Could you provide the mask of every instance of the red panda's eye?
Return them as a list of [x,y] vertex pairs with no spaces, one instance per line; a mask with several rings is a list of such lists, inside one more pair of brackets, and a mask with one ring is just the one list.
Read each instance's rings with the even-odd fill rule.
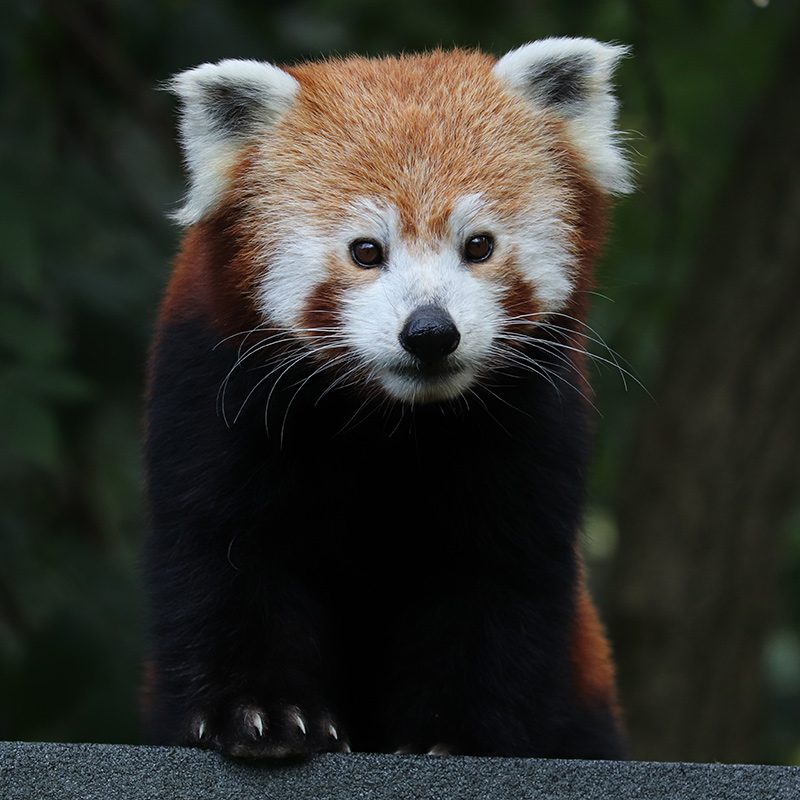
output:
[[489,258],[492,254],[494,246],[494,242],[492,237],[487,235],[478,235],[472,237],[466,241],[464,248],[464,256],[467,261],[474,262],[480,262]]
[[378,266],[383,262],[383,251],[381,245],[372,240],[362,239],[352,243],[350,247],[351,256],[356,264],[365,268],[370,268]]

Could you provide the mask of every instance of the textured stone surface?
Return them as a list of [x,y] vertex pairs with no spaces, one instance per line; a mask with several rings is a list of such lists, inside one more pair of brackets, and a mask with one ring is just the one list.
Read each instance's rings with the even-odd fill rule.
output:
[[299,764],[251,765],[227,761],[214,754],[186,749],[101,745],[0,743],[0,797],[4,800],[140,800],[200,800],[253,800],[379,800],[480,800],[491,798],[522,800],[625,800],[632,798],[719,800],[760,800],[800,797],[800,768],[632,762],[593,762],[354,754],[320,756]]

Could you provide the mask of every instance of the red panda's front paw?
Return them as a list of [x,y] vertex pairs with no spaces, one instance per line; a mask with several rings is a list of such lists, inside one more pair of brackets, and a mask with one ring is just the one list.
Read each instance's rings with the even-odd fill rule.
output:
[[197,712],[190,723],[189,738],[192,745],[216,750],[233,758],[274,759],[305,756],[321,752],[350,752],[350,747],[338,724],[325,712],[306,709],[296,705],[274,703],[269,705],[239,700],[220,713]]

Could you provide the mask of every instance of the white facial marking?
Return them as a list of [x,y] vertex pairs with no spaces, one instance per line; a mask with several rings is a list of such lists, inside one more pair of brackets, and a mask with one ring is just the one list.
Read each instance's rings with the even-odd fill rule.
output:
[[[530,281],[542,309],[558,310],[571,293],[569,229],[562,217],[562,208],[550,198],[531,197],[529,210],[519,219],[500,218],[481,194],[468,194],[457,200],[448,222],[447,235],[432,243],[405,240],[400,231],[399,212],[388,204],[365,198],[354,204],[349,221],[342,229],[340,240],[342,250],[356,237],[374,238],[383,245],[387,259],[371,282],[347,291],[342,300],[343,328],[347,343],[390,395],[406,402],[428,402],[456,397],[468,389],[489,365],[492,344],[506,317],[501,301],[507,288],[501,275],[493,280],[481,275],[481,270],[463,261],[464,241],[477,234],[489,234],[495,239],[494,259],[513,253],[524,277]],[[422,305],[438,305],[451,316],[461,337],[456,351],[447,358],[447,368],[436,374],[423,374],[416,360],[402,348],[398,336],[410,314]]]
[[[408,238],[402,231],[399,211],[389,203],[370,197],[354,201],[338,227],[329,231],[314,223],[313,210],[298,203],[270,228],[271,241],[263,244],[262,262],[266,265],[258,290],[258,302],[265,319],[304,336],[301,319],[317,287],[329,278],[328,266],[334,259],[343,269],[362,270],[351,260],[350,244],[357,239],[373,239],[383,247],[385,263],[367,271],[342,292],[339,308],[341,328],[340,339],[370,380],[376,380],[389,395],[406,403],[422,403],[451,399],[463,394],[492,367],[491,350],[507,318],[502,301],[508,289],[507,276],[487,265],[466,263],[463,253],[468,238],[483,233],[495,239],[491,259],[513,258],[523,277],[531,284],[539,310],[556,311],[563,306],[573,289],[571,232],[560,201],[552,193],[532,191],[527,209],[517,218],[500,214],[485,197],[474,192],[457,199],[442,237],[429,241]],[[425,305],[439,306],[451,317],[461,337],[456,350],[437,365],[424,366],[401,346],[399,336],[411,313]]]
[[289,219],[277,221],[271,233],[277,233],[278,245],[266,244],[261,253],[261,263],[269,265],[263,274],[257,293],[257,304],[263,315],[274,323],[290,328],[298,327],[304,309],[315,288],[326,279],[326,262],[331,250],[331,240],[307,221],[302,209],[298,209],[297,214]]
[[508,234],[517,248],[519,268],[531,285],[543,311],[559,311],[565,304],[573,290],[573,269],[574,257],[571,250],[571,230],[565,221],[565,210],[561,202],[552,198],[540,198],[533,194],[529,207],[524,216],[511,224]]
[[[408,402],[425,402],[458,396],[470,386],[487,354],[501,319],[502,287],[480,279],[462,262],[462,240],[449,237],[434,244],[407,241],[400,235],[398,211],[383,206],[381,226],[375,226],[375,220],[365,221],[365,231],[383,227],[389,234],[388,240],[382,241],[386,255],[386,263],[372,282],[349,290],[343,298],[342,315],[347,342],[375,375],[389,395]],[[448,359],[451,369],[433,377],[421,375],[417,361],[400,346],[399,335],[409,315],[419,307],[430,304],[439,306],[451,316],[461,336],[458,348]]]
[[337,242],[339,246],[349,249],[350,242],[360,238],[373,239],[388,245],[399,237],[400,219],[398,211],[393,206],[375,198],[364,197],[356,200],[351,204],[349,215],[337,234]]
[[480,233],[493,233],[491,227],[495,221],[487,216],[487,203],[481,193],[472,193],[458,198],[455,203],[448,222],[452,238],[457,242],[463,242],[470,236]]

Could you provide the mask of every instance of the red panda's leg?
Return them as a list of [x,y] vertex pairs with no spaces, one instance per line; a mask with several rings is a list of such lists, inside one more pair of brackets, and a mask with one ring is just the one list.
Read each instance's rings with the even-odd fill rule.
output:
[[609,708],[617,716],[619,712],[615,680],[615,671],[609,644],[604,627],[582,576],[577,591],[576,608],[572,631],[572,641],[570,654],[574,672],[574,680],[576,695],[588,706],[600,704]]
[[[264,435],[263,408],[229,428],[217,411],[217,390],[235,358],[235,350],[214,349],[221,337],[206,323],[197,320],[163,325],[154,350],[148,404],[146,461],[152,530],[146,550],[146,568],[151,608],[151,670],[148,713],[151,739],[156,742],[211,747],[235,756],[272,757],[345,748],[347,739],[336,718],[329,678],[331,659],[325,599],[319,596],[308,565],[293,545],[295,534],[285,519],[275,518],[273,503],[282,489]],[[233,387],[229,399],[238,406],[247,387]]]
[[[587,586],[583,565],[579,562],[579,571],[575,597],[575,607],[571,630],[570,657],[575,705],[575,717],[562,748],[573,757],[621,757],[626,749],[620,708],[617,695],[615,669],[610,646],[604,627]],[[615,747],[609,748],[610,741]]]
[[441,599],[427,606],[425,619],[419,618],[411,630],[402,632],[394,699],[387,716],[391,747],[401,752],[446,753],[488,756],[591,758],[619,759],[626,753],[617,709],[609,648],[588,595],[583,587],[574,619],[571,599],[573,584],[557,580],[548,585],[548,577],[539,573],[532,591],[526,592],[508,571],[492,580],[485,570],[479,581],[463,589],[443,577]]
[[[563,720],[571,711],[565,632],[570,620],[570,545],[566,545],[560,557],[568,560],[549,574],[533,572],[518,551],[510,559],[489,554],[432,577],[436,587],[426,587],[420,579],[414,589],[424,596],[398,630],[396,651],[392,656],[392,697],[386,712],[388,748],[408,752],[444,752],[478,756],[549,757],[563,734]],[[473,509],[475,518],[480,518],[481,509]]]
[[[424,753],[438,746],[467,755],[617,758],[622,754],[621,738],[610,709],[583,690],[589,686],[589,672],[582,683],[575,680],[574,659],[578,637],[589,649],[603,643],[588,639],[592,620],[576,592],[582,584],[581,563],[574,545],[583,504],[588,440],[582,396],[552,391],[543,380],[530,380],[513,403],[527,412],[502,419],[514,435],[484,434],[454,437],[446,450],[449,463],[470,465],[449,482],[442,475],[435,489],[443,501],[432,513],[425,549],[420,551],[389,657],[391,697],[385,712],[388,746]],[[603,674],[599,669],[590,673],[599,679]]]

